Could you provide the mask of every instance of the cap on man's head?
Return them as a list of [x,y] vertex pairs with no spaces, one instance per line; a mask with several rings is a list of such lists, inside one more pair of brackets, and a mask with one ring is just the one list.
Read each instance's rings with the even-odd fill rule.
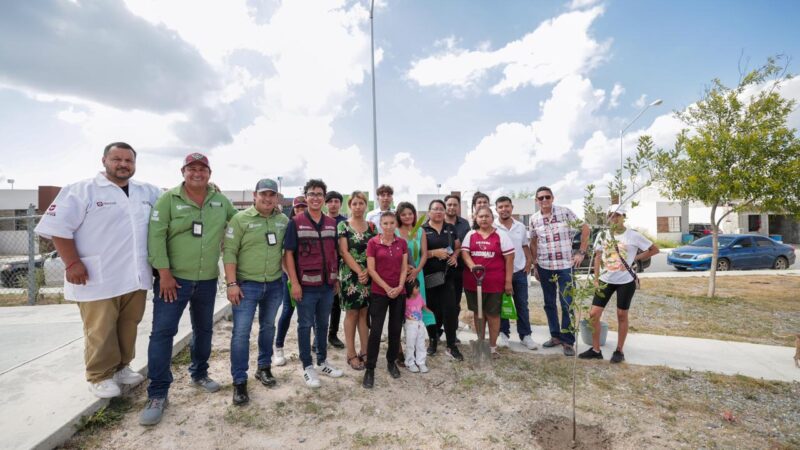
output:
[[293,203],[293,208],[298,206],[307,207],[307,204],[304,196],[298,196],[294,198]]
[[341,202],[343,202],[343,196],[339,193],[336,191],[330,191],[326,194],[325,201],[326,203],[333,199],[337,199]]
[[254,191],[258,193],[266,191],[271,191],[277,193],[278,191],[278,186],[275,181],[271,179],[266,178],[258,181],[258,182]]
[[195,152],[190,154],[186,156],[184,160],[184,164],[182,165],[182,169],[191,164],[195,162],[198,162],[204,165],[210,169],[209,159],[204,155],[200,153]]
[[627,212],[627,208],[625,206],[617,204],[612,204],[608,209],[608,215],[615,213],[625,216]]

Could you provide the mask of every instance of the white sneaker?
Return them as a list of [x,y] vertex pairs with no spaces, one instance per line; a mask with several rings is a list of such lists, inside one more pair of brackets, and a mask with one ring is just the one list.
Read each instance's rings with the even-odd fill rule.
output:
[[275,366],[282,366],[286,364],[286,361],[283,348],[276,348],[275,347],[274,352],[272,359],[272,365]]
[[320,388],[320,382],[316,371],[313,366],[309,366],[304,369],[303,376],[305,382],[308,387],[315,388]]
[[414,373],[418,373],[420,372],[420,368],[414,363],[410,364],[406,364],[406,368],[411,372]]
[[317,366],[318,370],[323,374],[333,378],[338,378],[343,376],[343,371],[332,366],[326,361],[321,365]]
[[428,367],[424,364],[422,364],[418,366],[418,368],[420,373],[428,373],[429,371]]
[[107,379],[101,381],[97,383],[89,383],[89,389],[93,394],[99,398],[109,398],[116,397],[121,395],[121,391],[117,383],[112,379]]
[[537,350],[538,348],[538,343],[537,343],[533,340],[531,335],[527,335],[529,336],[525,336],[522,340],[522,343],[530,350]]
[[144,376],[138,373],[133,371],[128,365],[122,369],[118,371],[113,375],[112,380],[119,384],[123,384],[127,385],[138,384],[144,381]]
[[500,347],[508,347],[509,345],[509,336],[502,332],[500,332],[498,336],[497,342],[497,346]]

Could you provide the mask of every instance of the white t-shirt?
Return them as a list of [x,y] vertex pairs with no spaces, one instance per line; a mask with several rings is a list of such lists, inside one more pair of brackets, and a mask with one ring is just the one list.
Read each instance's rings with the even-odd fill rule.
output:
[[36,227],[35,233],[50,240],[53,236],[68,239],[74,239],[77,252],[88,273],[87,285],[77,285],[64,281],[64,298],[75,301],[90,301],[107,299],[138,290],[152,289],[152,270],[147,259],[147,234],[150,211],[161,192],[158,188],[150,184],[129,180],[129,196],[125,195],[122,189],[108,180],[101,171],[95,178],[80,181],[63,187]]
[[523,246],[529,246],[529,234],[527,229],[523,223],[517,220],[512,218],[513,223],[510,229],[506,228],[500,221],[498,217],[494,223],[495,228],[496,228],[502,232],[506,232],[510,238],[514,248],[514,267],[513,269],[515,273],[525,269],[525,263],[526,259]]
[[[598,235],[593,249],[602,251],[601,258],[601,269],[600,280],[606,283],[617,284],[626,284],[633,281],[633,277],[624,266],[614,246],[613,242],[609,237],[610,231],[606,230]],[[628,228],[621,234],[616,234],[615,237],[620,252],[629,266],[633,269],[632,265],[638,250],[644,251],[650,248],[652,243],[640,233],[634,230]]]

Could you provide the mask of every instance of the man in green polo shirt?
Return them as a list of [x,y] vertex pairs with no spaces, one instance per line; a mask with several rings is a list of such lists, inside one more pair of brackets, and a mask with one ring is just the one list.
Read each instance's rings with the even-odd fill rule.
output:
[[191,364],[189,368],[193,384],[210,392],[219,391],[220,385],[208,377],[208,361],[211,350],[214,305],[216,296],[222,238],[228,222],[237,212],[231,203],[214,185],[209,183],[211,171],[208,159],[200,153],[192,153],[185,158],[181,171],[184,179],[183,183],[161,195],[152,210],[148,230],[148,259],[151,266],[159,272],[154,284],[153,322],[148,351],[148,401],[140,416],[140,425],[154,425],[160,422],[167,400],[168,391],[173,379],[170,367],[174,338],[184,309],[189,305],[193,333],[191,343]]
[[282,302],[285,285],[282,278],[282,266],[283,240],[289,219],[279,209],[278,183],[270,179],[262,179],[257,183],[253,196],[255,205],[236,214],[231,220],[225,233],[223,256],[227,286],[227,297],[232,305],[233,327],[230,356],[231,360],[231,371],[234,387],[233,402],[236,406],[248,403],[247,378],[251,329],[257,307],[259,311],[258,364],[255,378],[268,387],[276,386],[276,381],[271,372],[271,361],[277,311]]

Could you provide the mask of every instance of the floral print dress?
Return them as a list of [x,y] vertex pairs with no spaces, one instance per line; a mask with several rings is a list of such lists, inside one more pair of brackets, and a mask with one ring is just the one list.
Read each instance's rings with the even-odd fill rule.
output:
[[[339,266],[340,296],[340,306],[342,310],[360,309],[368,306],[370,294],[370,283],[362,284],[358,281],[358,275],[354,273],[348,265],[342,260]],[[368,241],[373,237],[377,235],[377,231],[372,223],[367,222],[368,226],[365,232],[361,233],[352,228],[348,221],[343,221],[338,224],[337,228],[339,238],[345,237],[347,241],[348,251],[358,265],[366,269],[367,261],[366,250]]]

